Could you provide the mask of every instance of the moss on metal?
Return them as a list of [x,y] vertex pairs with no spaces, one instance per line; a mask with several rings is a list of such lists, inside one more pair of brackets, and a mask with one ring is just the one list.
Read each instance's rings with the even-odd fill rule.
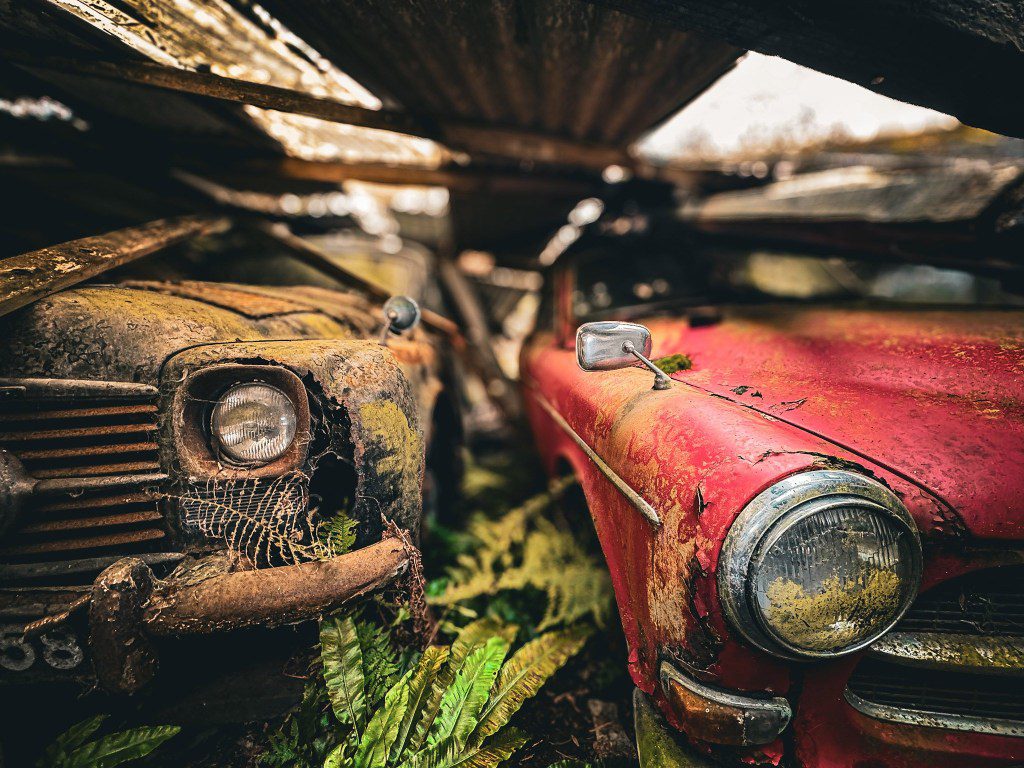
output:
[[813,650],[823,650],[853,643],[860,639],[864,625],[876,625],[892,618],[898,610],[901,594],[901,583],[896,573],[890,570],[878,570],[863,584],[834,577],[825,581],[820,592],[809,594],[802,585],[784,578],[776,579],[765,592],[769,603],[765,610],[765,617],[771,626],[791,643]]
[[691,359],[688,355],[677,353],[652,361],[656,366],[666,374],[670,375],[679,371],[690,370],[693,364]]

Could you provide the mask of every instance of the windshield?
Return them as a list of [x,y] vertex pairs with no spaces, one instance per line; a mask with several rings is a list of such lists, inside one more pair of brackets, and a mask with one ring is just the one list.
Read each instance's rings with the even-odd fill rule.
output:
[[573,305],[578,319],[630,314],[672,305],[733,302],[873,300],[907,304],[973,305],[1024,305],[1022,296],[1006,291],[998,280],[958,270],[911,264],[889,264],[838,257],[820,257],[759,251],[714,251],[682,255],[659,250],[596,248],[578,257]]

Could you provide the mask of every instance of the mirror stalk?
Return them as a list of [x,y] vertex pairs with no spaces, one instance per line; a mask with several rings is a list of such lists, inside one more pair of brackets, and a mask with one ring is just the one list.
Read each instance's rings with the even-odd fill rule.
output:
[[655,374],[654,390],[665,390],[670,388],[670,378],[648,358],[639,351],[636,348],[632,341],[625,341],[622,346],[623,351],[635,357]]

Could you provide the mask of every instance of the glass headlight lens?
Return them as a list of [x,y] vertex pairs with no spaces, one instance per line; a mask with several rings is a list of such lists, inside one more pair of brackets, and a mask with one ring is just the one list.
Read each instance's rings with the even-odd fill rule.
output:
[[871,643],[897,622],[916,595],[920,580],[921,552],[916,526],[898,498],[882,485],[854,473],[817,470],[788,478],[759,496],[740,515],[727,537],[718,585],[726,613],[747,640],[779,656],[828,657],[849,653]]
[[235,462],[246,464],[266,464],[283,456],[293,441],[297,430],[296,410],[290,399],[280,390],[270,385],[261,383],[248,383],[234,386],[221,397],[214,407],[211,419],[211,432],[223,454]]

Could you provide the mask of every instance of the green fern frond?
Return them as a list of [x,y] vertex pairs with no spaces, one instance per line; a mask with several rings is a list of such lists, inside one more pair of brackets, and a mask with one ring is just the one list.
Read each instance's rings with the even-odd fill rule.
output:
[[424,650],[417,667],[413,672],[409,685],[409,694],[406,710],[390,751],[390,760],[395,763],[403,757],[413,729],[430,695],[439,672],[449,655],[449,648],[440,646],[431,646]]
[[524,733],[514,728],[507,728],[482,745],[465,747],[453,741],[441,742],[418,754],[399,767],[401,768],[494,768],[509,758],[527,742],[528,738]]
[[157,726],[155,727],[142,727],[115,733],[82,745],[72,751],[57,765],[61,768],[112,768],[148,755],[163,743],[180,732],[180,726]]
[[525,745],[528,740],[528,736],[520,730],[513,728],[506,728],[479,747],[468,750],[462,755],[453,761],[446,764],[443,768],[495,768]]
[[355,624],[362,655],[364,686],[367,708],[376,709],[383,700],[385,694],[399,676],[401,666],[399,654],[393,646],[388,629],[369,620],[357,620]]
[[469,655],[450,688],[445,691],[441,701],[439,713],[428,735],[428,745],[451,740],[453,744],[464,745],[477,725],[479,714],[486,702],[492,686],[508,651],[508,643],[501,637],[491,637],[482,647],[478,648]]
[[101,714],[81,721],[73,725],[55,739],[45,750],[37,764],[38,768],[48,768],[59,765],[71,751],[85,743],[102,725],[108,716]]
[[366,704],[364,689],[363,656],[355,624],[350,617],[336,617],[323,620],[320,631],[321,655],[325,681],[332,709],[339,722],[351,724],[358,736],[361,732],[365,718]]
[[540,632],[558,624],[570,625],[590,613],[599,627],[607,621],[610,605],[611,587],[606,568],[591,558],[571,533],[561,530],[548,520],[541,518],[536,521],[536,529],[526,537],[521,566],[507,571],[498,584],[503,589],[521,589],[528,585],[545,592],[547,599],[545,614],[537,628]]
[[339,512],[320,523],[316,533],[316,546],[320,559],[326,559],[336,557],[351,551],[355,544],[358,525],[358,521],[343,512]]
[[395,740],[407,710],[410,693],[409,683],[412,673],[408,672],[386,693],[382,707],[377,710],[368,724],[355,754],[354,768],[385,768],[390,749]]
[[549,678],[583,647],[589,635],[589,631],[582,629],[573,629],[560,632],[552,632],[541,636],[526,644],[513,655],[500,671],[493,691],[480,717],[478,725],[471,738],[471,742],[478,743],[506,725],[525,700],[534,696]]
[[448,583],[443,594],[428,598],[431,603],[447,605],[498,592],[501,572],[513,566],[516,552],[522,546],[530,523],[548,508],[572,482],[567,480],[559,480],[552,484],[549,490],[533,497],[496,520],[482,515],[477,515],[469,522],[468,535],[479,543],[473,554],[463,554],[457,558],[456,565],[448,570]]
[[510,631],[513,636],[506,638],[510,644],[517,628],[510,625],[503,625],[491,619],[480,619],[469,624],[460,631],[450,648],[447,665],[441,669],[423,707],[421,716],[415,725],[409,744],[412,752],[422,748],[438,714],[443,696],[453,684],[469,655],[493,636],[505,637]]

